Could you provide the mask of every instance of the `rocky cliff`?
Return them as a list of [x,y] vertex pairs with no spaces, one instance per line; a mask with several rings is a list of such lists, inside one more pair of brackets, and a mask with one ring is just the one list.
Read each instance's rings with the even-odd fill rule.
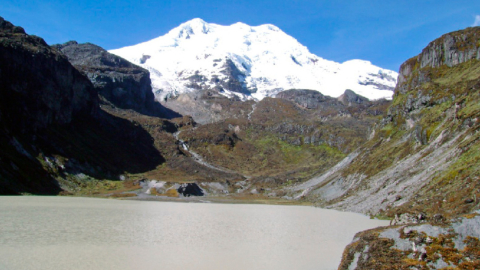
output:
[[[480,35],[477,27],[472,27],[464,30],[448,33],[432,42],[417,56],[410,59],[401,65],[399,73],[397,88],[397,92],[402,93],[415,86],[408,83],[408,79],[413,72],[426,67],[435,68],[439,68],[443,66],[450,67],[466,62],[472,59],[480,60],[480,45],[478,42]],[[416,76],[421,84],[423,77],[420,73],[420,76]]]
[[180,115],[164,107],[159,103],[155,101],[151,86],[150,74],[147,70],[135,65],[120,57],[112,54],[100,47],[90,43],[80,44],[74,41],[71,41],[60,45],[53,46],[67,56],[70,63],[87,76],[97,90],[101,97],[115,106],[122,109],[131,109],[143,114],[168,118],[181,116]]
[[25,33],[23,29],[0,18],[0,149],[0,194],[57,194],[65,190],[76,191],[100,179],[118,180],[124,173],[137,173],[152,169],[164,162],[164,158],[153,144],[153,140],[149,133],[131,121],[116,117],[100,109],[98,94],[89,79],[71,65],[67,58],[58,50],[47,45],[43,39]]
[[40,128],[44,128],[50,124],[63,124],[70,123],[75,116],[85,115],[94,116],[98,113],[98,98],[96,92],[88,80],[82,74],[72,67],[64,55],[46,44],[44,40],[35,36],[26,34],[23,28],[14,25],[0,17],[0,93],[1,97],[0,101],[1,119],[22,132],[26,132]]

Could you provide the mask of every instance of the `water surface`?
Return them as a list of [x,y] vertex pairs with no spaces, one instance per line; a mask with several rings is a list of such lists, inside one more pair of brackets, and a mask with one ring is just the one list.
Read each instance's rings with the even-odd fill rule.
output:
[[0,197],[0,270],[9,269],[173,269],[256,269],[260,270],[277,269],[337,269],[344,247],[350,242],[356,232],[378,226],[388,225],[386,221],[372,220],[362,215],[302,206],[289,206],[189,203],[109,200],[104,199],[58,197]]

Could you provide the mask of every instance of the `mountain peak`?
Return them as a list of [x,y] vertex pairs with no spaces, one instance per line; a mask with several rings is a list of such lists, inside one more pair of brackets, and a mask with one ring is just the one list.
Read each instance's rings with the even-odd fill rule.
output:
[[209,32],[210,26],[208,23],[203,20],[199,18],[195,18],[191,20],[190,20],[171,30],[169,33],[179,38],[190,38],[190,35],[206,34]]
[[267,96],[273,96],[285,89],[314,89],[325,95],[337,97],[343,94],[346,89],[352,89],[357,93],[370,99],[391,98],[398,73],[372,65],[369,61],[358,60],[348,61],[342,64],[326,60],[313,54],[303,45],[276,26],[268,24],[253,27],[241,22],[226,26],[206,22],[197,18],[186,22],[175,28],[165,35],[138,45],[110,51],[149,70],[151,74],[152,86],[159,100],[163,100],[168,96],[199,90],[221,89],[221,93],[229,96],[236,95],[245,98],[262,99]]
[[264,24],[257,27],[272,31],[277,32],[284,32],[281,29],[276,26],[272,24]]

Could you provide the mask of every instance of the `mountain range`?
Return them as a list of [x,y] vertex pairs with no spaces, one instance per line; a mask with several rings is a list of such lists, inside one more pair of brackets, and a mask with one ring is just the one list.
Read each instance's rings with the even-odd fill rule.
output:
[[268,24],[254,27],[241,23],[225,26],[209,23],[197,18],[184,23],[160,37],[139,44],[109,51],[150,71],[153,90],[158,100],[162,101],[185,92],[216,89],[222,94],[229,97],[236,95],[242,99],[252,98],[260,100],[266,97],[272,97],[284,90],[293,89],[310,89],[318,91],[325,95],[339,97],[345,90],[349,89],[370,99],[391,98],[398,74],[394,71],[383,69],[363,60],[354,60],[338,63],[324,59],[309,52],[306,47],[274,25]]
[[[356,75],[344,81],[353,85],[337,87],[331,97],[314,87],[283,89],[273,75],[304,67],[306,71],[295,74],[312,78],[317,65],[308,62],[309,52],[272,25],[251,27],[241,24],[225,27],[209,24],[197,19],[191,21],[144,46],[152,51],[124,49],[137,54],[140,67],[93,44],[72,42],[50,46],[42,38],[32,35],[0,17],[0,195],[36,194],[175,199],[180,201],[179,194],[253,202],[307,203],[322,207],[357,212],[391,220],[391,226],[359,233],[345,251],[339,269],[479,269],[480,265],[480,166],[480,27],[473,27],[446,34],[431,42],[419,54],[403,62],[393,93],[384,82],[394,82],[388,77],[396,74],[374,68],[373,83],[360,83]],[[283,35],[286,40],[271,48],[284,52],[254,59],[254,55],[226,53],[221,44],[210,52],[216,56],[196,59],[205,48],[195,46],[197,39],[210,42],[210,34],[223,32],[244,33],[240,41],[248,40],[256,53],[263,51],[252,37],[261,32],[260,41]],[[178,63],[163,70],[154,67],[163,52],[166,64],[172,56],[178,55]],[[265,83],[254,80],[254,71],[264,63]],[[391,100],[372,97],[367,93],[392,93]],[[231,42],[232,47],[247,48],[233,37],[217,43]],[[317,58],[317,63],[327,62],[336,67],[340,76],[342,65]],[[175,88],[156,88],[159,81]],[[324,67],[324,72],[335,77],[335,70]],[[300,48],[297,55],[287,48]],[[370,73],[366,67],[354,71]]]

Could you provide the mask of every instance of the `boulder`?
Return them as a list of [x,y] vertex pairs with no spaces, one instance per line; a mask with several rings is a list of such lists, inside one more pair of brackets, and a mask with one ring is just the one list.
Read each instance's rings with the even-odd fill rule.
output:
[[181,184],[179,188],[177,189],[178,193],[179,193],[186,197],[195,196],[204,196],[204,191],[195,183],[184,183],[186,184]]

